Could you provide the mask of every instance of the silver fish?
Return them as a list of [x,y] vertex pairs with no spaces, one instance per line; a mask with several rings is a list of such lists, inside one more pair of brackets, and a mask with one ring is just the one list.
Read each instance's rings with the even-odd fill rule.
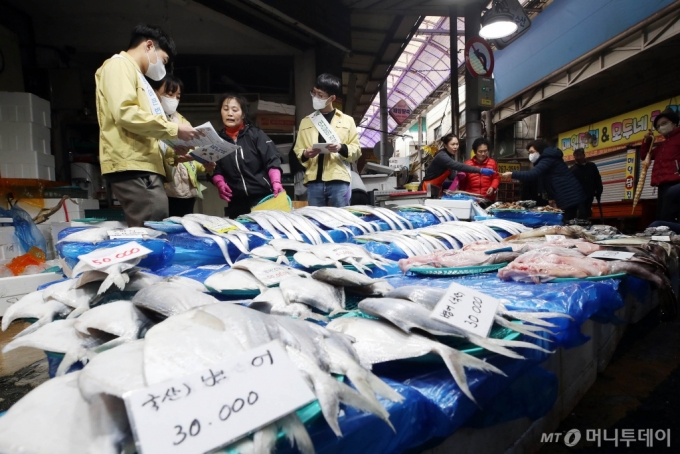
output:
[[308,306],[304,304],[295,302],[287,303],[279,287],[269,289],[265,291],[252,300],[248,307],[264,313],[275,315],[285,315],[302,319],[312,319],[322,321],[327,321],[328,317],[312,312]]
[[231,291],[255,291],[264,292],[269,288],[248,271],[233,268],[215,273],[206,279],[204,285],[219,292],[229,293]]
[[130,278],[128,273],[137,271],[136,265],[142,260],[142,256],[127,261],[116,263],[106,267],[96,269],[87,263],[81,260],[72,270],[72,276],[78,278],[74,285],[75,289],[81,287],[91,282],[103,281],[99,287],[97,294],[102,294],[108,290],[114,284],[119,290],[124,290],[126,284],[129,282]]
[[367,286],[374,284],[376,280],[354,271],[343,269],[326,268],[318,270],[312,273],[312,278],[336,286],[346,287]]
[[218,300],[207,294],[195,291],[184,286],[176,284],[163,282],[145,288],[139,291],[132,299],[133,304],[139,308],[146,309],[166,317],[182,313],[193,308],[218,302]]
[[295,253],[293,257],[296,262],[306,268],[311,268],[331,266],[342,267],[340,263],[328,258],[320,258],[315,254],[311,252],[307,251],[301,251]]
[[70,288],[75,283],[75,279],[71,279],[53,285],[45,289],[43,295],[47,299],[54,299],[74,309],[69,313],[68,318],[73,318],[77,317],[86,311],[90,309],[91,305],[95,304],[102,297],[97,293],[101,285],[97,282],[90,283],[78,288]]
[[26,335],[51,322],[57,317],[66,317],[73,309],[56,300],[52,300],[45,301],[43,295],[43,291],[36,291],[28,294],[12,305],[6,310],[2,318],[2,330],[6,331],[9,326],[14,320],[25,319],[38,319],[32,324],[21,332],[18,336]]
[[330,313],[331,316],[336,314],[345,310],[345,293],[343,287],[337,287],[312,279],[303,278],[298,276],[294,276],[284,279],[280,284],[280,288],[287,303],[301,303],[315,308],[324,313]]
[[267,260],[255,258],[251,258],[237,261],[232,267],[236,269],[246,270],[250,272],[260,281],[265,285],[269,287],[274,286],[290,276],[309,276],[309,274],[301,270],[277,264]]
[[193,236],[198,237],[210,238],[217,244],[221,251],[226,262],[231,265],[233,263],[230,257],[228,250],[226,241],[223,237],[213,234],[206,233],[202,225],[199,223],[190,219],[181,218],[181,223],[185,228],[189,234]]
[[78,331],[87,335],[91,334],[91,330],[97,330],[118,337],[116,344],[109,343],[108,346],[111,347],[133,340],[138,339],[145,330],[151,326],[152,322],[147,316],[134,306],[131,301],[120,300],[96,307],[86,312],[76,319],[73,327]]

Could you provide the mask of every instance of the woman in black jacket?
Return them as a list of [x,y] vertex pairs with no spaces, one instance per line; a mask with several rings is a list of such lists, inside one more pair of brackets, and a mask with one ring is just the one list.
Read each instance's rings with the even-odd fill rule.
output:
[[534,164],[534,168],[528,171],[520,171],[506,172],[501,175],[505,178],[510,178],[524,182],[531,182],[540,179],[543,187],[548,194],[550,200],[554,200],[557,207],[564,211],[563,220],[565,224],[576,217],[578,205],[587,198],[578,181],[563,160],[563,152],[557,148],[552,147],[546,142],[540,139],[531,141],[527,146],[529,153],[529,160]]
[[248,102],[242,95],[224,94],[220,103],[221,118],[225,128],[217,132],[222,139],[240,147],[237,151],[226,156],[217,162],[212,181],[218,189],[220,197],[229,203],[225,210],[226,215],[233,219],[242,214],[246,214],[265,197],[272,194],[276,195],[284,191],[281,181],[281,161],[279,152],[272,140],[262,131],[250,123],[248,116]]

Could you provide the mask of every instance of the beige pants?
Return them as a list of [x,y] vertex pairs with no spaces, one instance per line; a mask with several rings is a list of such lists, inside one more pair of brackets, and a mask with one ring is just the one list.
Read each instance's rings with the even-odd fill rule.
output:
[[142,227],[145,221],[161,221],[168,217],[168,199],[165,192],[163,184],[164,180],[160,175],[153,174],[149,176],[136,178],[119,182],[112,183],[111,186],[113,194],[120,203],[124,211],[127,223],[129,227]]

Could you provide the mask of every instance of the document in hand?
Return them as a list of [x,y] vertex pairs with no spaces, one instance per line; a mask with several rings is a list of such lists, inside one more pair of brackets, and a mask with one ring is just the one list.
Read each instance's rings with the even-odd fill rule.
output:
[[320,154],[329,154],[331,153],[328,149],[327,147],[332,144],[326,143],[320,143],[312,145],[312,149],[314,150],[319,149],[321,150]]
[[215,162],[232,153],[239,147],[222,139],[217,133],[209,121],[199,126],[194,128],[202,134],[199,137],[189,141],[184,141],[177,139],[173,140],[167,139],[162,141],[170,147],[184,146],[190,148],[195,148],[189,154],[200,163]]

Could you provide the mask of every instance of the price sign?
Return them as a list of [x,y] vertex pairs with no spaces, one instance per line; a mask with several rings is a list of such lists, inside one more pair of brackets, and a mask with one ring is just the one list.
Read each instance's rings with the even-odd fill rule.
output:
[[259,280],[265,285],[269,287],[279,284],[284,279],[290,276],[300,276],[300,270],[296,270],[264,259],[246,259],[249,260],[257,260],[262,266],[248,266],[246,263],[245,267],[242,262],[236,262],[233,266],[233,268],[249,271]]
[[237,227],[230,223],[226,221],[222,222],[212,223],[204,223],[203,226],[207,229],[213,232],[218,233],[225,233],[237,229]]
[[199,452],[207,452],[226,445],[290,413],[314,400],[314,395],[279,343],[275,341],[235,357],[221,365],[185,377],[126,393],[123,397],[138,449],[142,454],[193,454]]
[[121,229],[111,230],[107,231],[108,235],[111,240],[125,238],[137,238],[141,239],[148,235],[148,231],[143,228],[129,228],[125,229]]
[[655,241],[670,242],[671,240],[670,236],[653,236],[652,235],[651,240]]
[[480,336],[484,337],[488,337],[497,309],[499,303],[498,299],[456,283],[452,283],[444,296],[437,304],[430,317]]
[[554,242],[566,240],[566,236],[564,235],[545,235],[545,238],[546,242]]
[[103,268],[111,265],[147,255],[153,251],[143,246],[136,242],[130,242],[123,245],[111,248],[107,248],[99,249],[84,255],[78,256],[79,260],[83,261],[96,269]]
[[635,254],[631,252],[607,251],[597,251],[588,255],[588,257],[592,258],[610,260],[627,260],[634,256]]

